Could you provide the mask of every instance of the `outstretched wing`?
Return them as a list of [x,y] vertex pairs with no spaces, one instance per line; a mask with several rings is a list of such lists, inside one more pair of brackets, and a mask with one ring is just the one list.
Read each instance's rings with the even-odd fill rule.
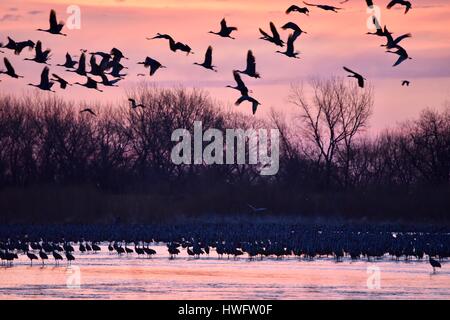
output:
[[41,74],[41,84],[45,84],[49,83],[49,69],[46,65],[43,70]]
[[209,46],[205,54],[205,65],[209,66],[212,65],[212,53],[213,49],[212,46]]
[[396,0],[393,0],[389,2],[387,6],[387,9],[390,9],[397,3]]
[[247,67],[248,71],[253,72],[253,73],[256,72],[256,60],[254,56],[252,51],[250,50],[248,51],[247,60]]
[[243,82],[241,77],[239,73],[235,69],[233,72],[234,78],[236,82],[238,87],[245,87],[245,83]]
[[50,12],[49,22],[50,24],[50,28],[53,29],[58,27],[57,19],[55,10],[52,9]]
[[227,25],[225,18],[222,19],[220,25],[221,23],[221,30],[226,30],[228,28]]
[[247,100],[247,97],[243,96],[241,96],[235,103],[236,106],[238,106],[243,102]]
[[359,75],[357,73],[348,68],[344,66],[343,69],[348,72],[353,74],[354,75]]
[[286,10],[286,14],[288,14],[294,11],[297,11],[301,8],[297,7],[299,6],[293,5],[291,6]]
[[9,60],[5,57],[4,59],[4,63],[8,73],[13,74],[15,74],[15,71],[12,65]]
[[260,32],[264,37],[269,38],[271,37],[264,31],[260,28],[259,29]]
[[280,39],[280,36],[276,27],[273,22],[270,22],[270,28],[274,38],[279,39]]

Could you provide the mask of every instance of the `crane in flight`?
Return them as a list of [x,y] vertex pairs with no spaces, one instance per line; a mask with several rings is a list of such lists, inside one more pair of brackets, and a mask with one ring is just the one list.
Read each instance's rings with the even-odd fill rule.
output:
[[63,21],[57,22],[57,19],[55,10],[52,9],[50,12],[49,21],[50,26],[49,29],[38,29],[36,30],[46,32],[56,35],[68,36],[65,34],[61,33],[61,29],[62,30],[64,26],[64,22]]
[[199,63],[195,62],[194,64],[213,71],[217,73],[216,66],[212,65],[212,53],[213,49],[212,46],[209,46],[205,54],[205,58],[203,63]]
[[221,28],[219,32],[209,31],[209,33],[217,35],[221,37],[235,39],[235,38],[231,36],[231,32],[239,30],[235,27],[230,27],[228,26],[226,21],[224,17],[221,21]]
[[348,72],[352,74],[347,76],[350,77],[352,77],[358,80],[358,86],[362,88],[364,88],[364,81],[366,80],[363,76],[356,72],[344,66],[343,69]]

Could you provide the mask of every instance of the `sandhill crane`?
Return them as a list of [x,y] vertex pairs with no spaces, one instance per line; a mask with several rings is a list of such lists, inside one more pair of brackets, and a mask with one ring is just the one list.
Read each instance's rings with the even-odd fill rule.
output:
[[0,44],[1,49],[2,48],[6,48],[12,50],[13,50],[16,55],[20,55],[20,54],[24,48],[29,47],[29,51],[30,50],[34,49],[35,45],[35,43],[34,42],[30,40],[18,42],[7,36],[8,42],[6,45]]
[[212,46],[209,46],[205,54],[205,58],[203,63],[200,63],[202,64],[196,62],[193,64],[201,66],[204,68],[217,72],[218,71],[214,68],[217,66],[213,66],[212,63],[212,54],[213,50]]
[[117,87],[116,83],[117,83],[122,80],[122,78],[112,79],[113,80],[108,79],[108,77],[103,73],[100,75],[102,79],[102,83],[104,86],[113,87]]
[[262,37],[260,37],[260,39],[268,41],[275,44],[276,45],[282,47],[284,46],[284,42],[281,38],[276,27],[273,22],[270,22],[270,27],[272,35],[273,36],[270,35],[260,28],[259,29],[259,30],[262,35]]
[[238,70],[237,72],[248,75],[249,76],[255,78],[260,78],[259,72],[258,74],[256,71],[256,61],[255,56],[254,56],[252,51],[250,50],[249,49],[247,56],[247,63],[246,70],[242,71],[240,71]]
[[134,252],[133,249],[127,247],[126,243],[125,246],[125,251],[127,255],[130,254],[132,254]]
[[436,271],[436,268],[441,268],[441,264],[430,256],[429,258],[429,262],[430,264],[433,268],[433,273],[437,272]]
[[58,265],[59,264],[59,260],[63,260],[63,258],[60,254],[55,251],[52,251],[52,254],[55,260],[55,265]]
[[94,252],[95,253],[100,252],[101,250],[101,248],[98,244],[94,243],[92,245],[92,249]]
[[89,89],[93,89],[99,91],[99,92],[103,92],[102,90],[98,89],[98,82],[97,82],[91,78],[87,76],[87,80],[86,83],[83,84],[78,82],[73,83],[77,85],[83,86]]
[[403,62],[408,59],[412,59],[408,54],[404,48],[398,45],[394,47],[398,50],[396,51],[386,51],[386,52],[395,54],[399,55],[399,56],[398,60],[394,63],[393,67],[400,65]]
[[402,82],[402,86],[409,86],[410,85],[410,81],[406,80],[403,80]]
[[41,258],[42,264],[43,265],[45,265],[45,260],[48,260],[48,257],[46,253],[42,251],[42,248],[39,252],[39,257]]
[[306,2],[304,2],[305,5],[317,7],[323,10],[328,11],[332,11],[336,13],[338,13],[338,10],[342,10],[342,8],[340,8],[328,5],[315,4],[311,4]]
[[57,19],[55,10],[52,9],[50,12],[49,20],[50,28],[45,30],[46,29],[36,29],[39,31],[47,32],[52,34],[59,35],[68,36],[65,34],[61,33],[62,28],[64,27],[64,23],[63,21],[57,22]]
[[253,213],[262,213],[267,211],[267,208],[257,207],[255,207],[249,204],[246,205],[251,209]]
[[292,58],[299,59],[298,56],[300,53],[301,52],[295,51],[294,44],[295,41],[298,36],[299,35],[294,34],[290,34],[288,38],[287,47],[285,52],[279,51],[278,50],[275,52],[280,53],[285,55],[288,57]]
[[189,46],[189,45],[180,42],[176,42],[170,35],[166,34],[162,34],[158,33],[155,37],[151,38],[147,38],[148,40],[157,39],[164,39],[169,40],[169,46],[171,51],[175,52],[179,50],[187,53],[187,55],[191,54],[195,54]]
[[252,97],[248,96],[243,96],[239,98],[235,103],[236,106],[239,106],[242,102],[247,101],[251,103],[252,103],[252,110],[253,114],[255,114],[257,110],[257,109],[260,104],[257,100]]
[[60,88],[62,89],[66,89],[68,85],[69,86],[73,86],[72,85],[62,78],[56,74],[53,73],[52,76],[55,78],[50,80],[55,81],[59,83],[60,84]]
[[396,47],[402,40],[412,37],[411,33],[408,33],[400,36],[395,39],[392,37],[392,33],[389,32],[386,26],[384,28],[384,35],[387,39],[387,43],[385,45],[381,45],[382,47],[386,47],[388,49],[392,49]]
[[65,63],[63,64],[57,64],[57,66],[60,66],[65,67],[71,69],[69,68],[74,68],[78,62],[74,61],[69,53],[67,51],[65,58]]
[[301,13],[309,16],[309,9],[306,7],[300,7],[296,5],[292,5],[286,10],[286,14],[291,14],[289,13],[296,12]]
[[113,57],[113,61],[114,60],[118,62],[122,59],[128,60],[130,58],[125,57],[121,50],[118,50],[120,49],[114,47],[114,48],[111,49],[110,53]]
[[292,22],[289,22],[287,23],[281,27],[284,30],[290,29],[294,31],[294,35],[297,37],[301,35],[303,33],[307,34],[307,32],[303,31],[296,23]]
[[23,76],[17,75],[12,65],[6,57],[4,58],[4,62],[6,69],[6,71],[0,71],[0,74],[5,74],[11,77],[16,79],[21,78],[23,78]]
[[159,62],[158,61],[147,56],[143,62],[138,62],[138,64],[143,64],[145,68],[151,67],[150,68],[150,76],[153,76],[159,68],[166,68],[166,66],[164,66]]
[[137,104],[135,100],[131,98],[128,99],[128,100],[130,103],[130,107],[133,109],[135,109],[139,107],[144,108],[146,108],[146,106],[142,104]]
[[38,257],[34,254],[27,251],[27,254],[26,252],[28,259],[29,257],[30,261],[31,267],[33,263],[33,260],[38,260]]
[[46,65],[43,70],[41,74],[41,79],[39,84],[37,85],[29,83],[28,85],[33,86],[45,91],[48,91],[55,92],[50,89],[54,86],[54,82],[50,81],[49,78],[49,69]]
[[[81,115],[83,113],[87,113],[92,115],[93,116],[97,116],[95,112],[91,109],[90,108],[86,108],[80,111]],[[84,245],[83,248],[85,249]]]
[[350,77],[352,77],[358,80],[358,83],[359,87],[364,88],[364,80],[366,80],[363,76],[358,73],[355,72],[348,68],[344,66],[343,69],[348,72],[352,74],[347,76]]
[[405,6],[405,9],[404,14],[408,13],[408,12],[412,7],[412,5],[410,1],[400,0],[393,0],[389,2],[387,6],[387,9],[391,9],[394,6],[398,4],[401,5]]
[[79,247],[79,251],[82,253],[86,252],[86,248],[84,244],[81,242],[80,241]]
[[87,75],[86,68],[86,56],[85,52],[82,51],[82,53],[80,57],[78,62],[78,66],[76,70],[67,70],[65,71],[74,72],[78,74],[78,75],[85,76]]
[[156,254],[156,251],[155,250],[148,247],[148,245],[147,243],[147,247],[143,247],[143,249],[147,255],[147,256],[151,258],[151,256]]
[[225,86],[228,88],[231,88],[237,90],[241,93],[241,96],[247,96],[249,92],[249,91],[245,84],[242,80],[240,75],[238,71],[234,70],[233,73],[234,78],[237,84],[238,85],[234,87],[230,85]]
[[23,59],[25,60],[37,62],[37,63],[48,64],[47,62],[50,58],[51,49],[46,49],[44,52],[42,49],[42,43],[41,41],[37,41],[35,48],[35,57],[31,59],[27,58]]
[[128,69],[128,68],[124,66],[119,62],[115,60],[113,60],[109,62],[106,68],[107,69],[112,69],[110,73],[113,77],[120,78],[126,76],[126,74],[121,74],[120,72],[124,69]]
[[220,36],[222,37],[234,39],[236,38],[232,37],[231,36],[231,32],[239,30],[235,27],[228,27],[226,21],[224,17],[221,21],[221,28],[219,32],[209,31],[209,33],[215,34]]
[[76,260],[75,259],[75,258],[71,253],[67,252],[65,254],[67,261],[68,265],[71,265],[72,261]]
[[140,255],[145,255],[145,253],[144,249],[139,247],[135,244],[135,248],[134,249],[137,254],[138,254],[138,259]]

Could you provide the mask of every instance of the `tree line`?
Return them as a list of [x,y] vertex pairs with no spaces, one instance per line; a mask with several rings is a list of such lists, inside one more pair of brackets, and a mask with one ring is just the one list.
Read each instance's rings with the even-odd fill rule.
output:
[[[310,80],[307,84],[293,84],[288,101],[298,108],[294,114],[272,113],[269,119],[257,119],[226,108],[202,90],[178,88],[168,89],[144,86],[137,87],[127,94],[143,104],[145,108],[132,109],[126,104],[88,106],[96,110],[97,116],[79,113],[83,106],[51,95],[33,96],[29,95],[17,96],[0,94],[0,222],[110,222],[120,219],[131,222],[166,221],[178,216],[253,214],[248,204],[268,208],[268,214],[339,218],[438,221],[449,221],[450,135],[450,108],[440,112],[426,108],[416,120],[405,122],[376,136],[367,133],[373,106],[373,88],[362,89],[340,78]],[[277,128],[280,132],[280,170],[276,176],[260,176],[260,165],[174,165],[170,157],[175,142],[171,141],[172,132],[179,128],[193,129],[194,121],[202,121],[203,129],[214,128],[224,131],[228,128]]]

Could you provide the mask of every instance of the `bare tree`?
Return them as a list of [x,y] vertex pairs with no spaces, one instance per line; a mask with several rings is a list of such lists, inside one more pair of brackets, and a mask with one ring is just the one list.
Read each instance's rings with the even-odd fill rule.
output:
[[300,115],[304,136],[312,145],[313,154],[318,165],[325,165],[325,183],[329,187],[332,177],[333,167],[341,163],[343,172],[343,178],[336,177],[340,183],[346,186],[349,180],[350,166],[352,155],[352,149],[355,138],[367,127],[373,105],[373,95],[372,88],[360,89],[356,84],[347,82],[340,78],[332,78],[327,80],[313,79],[309,83],[313,93],[309,94],[304,90],[304,85],[292,85],[289,101],[300,109]]

